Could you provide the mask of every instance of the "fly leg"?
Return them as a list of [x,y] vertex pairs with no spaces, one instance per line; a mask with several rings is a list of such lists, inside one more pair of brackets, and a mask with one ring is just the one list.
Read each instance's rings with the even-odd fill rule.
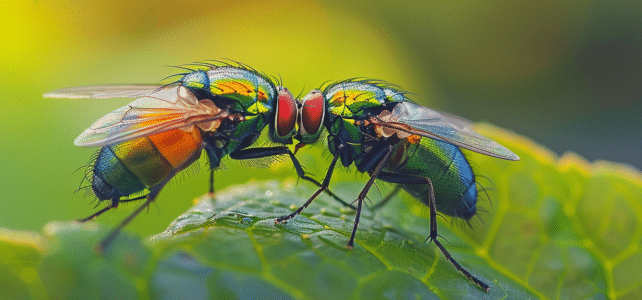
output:
[[97,250],[100,254],[107,248],[120,232],[124,226],[125,226],[136,216],[143,210],[148,207],[151,202],[154,201],[154,198],[148,197],[144,204],[138,208],[124,220],[103,239],[97,246]]
[[194,155],[179,167],[175,169],[162,181],[149,189],[149,193],[142,197],[146,198],[145,202],[127,217],[102,240],[96,247],[97,252],[103,253],[111,243],[128,223],[145,209],[154,201],[161,190],[176,174],[197,160],[200,156],[201,151],[196,151]]
[[150,193],[144,197],[146,198],[146,201],[126,218],[103,239],[97,246],[97,250],[100,254],[106,249],[128,223],[151,204],[155,199],[162,188],[173,176],[173,175],[167,178],[161,183],[157,185],[150,189]]
[[358,201],[358,206],[354,222],[354,226],[351,235],[350,239],[346,247],[352,249],[354,244],[354,240],[360,219],[360,215],[363,202],[374,181],[378,177],[391,155],[393,150],[392,146],[388,146],[387,152],[383,158],[372,173],[369,180],[360,193],[356,201]]
[[457,262],[449,253],[442,244],[438,240],[436,216],[437,216],[436,205],[434,194],[434,190],[432,184],[430,180],[428,180],[429,184],[430,194],[430,210],[431,226],[429,239],[435,243],[444,255],[448,261],[450,261],[456,268],[460,272],[465,275],[468,279],[472,281],[479,287],[483,290],[487,292],[490,290],[490,286],[476,277],[470,273]]
[[[214,197],[215,187],[215,170],[220,166],[221,158],[224,154],[222,148],[213,147],[212,144],[216,144],[216,142],[212,142],[211,143],[204,142],[203,147],[206,153],[208,158],[208,162],[210,173],[209,187],[208,191],[210,197]],[[205,138],[209,138],[207,134]]]
[[392,183],[405,184],[424,184],[428,185],[429,191],[430,224],[430,234],[426,241],[434,242],[444,255],[446,259],[452,263],[458,271],[466,276],[466,277],[483,290],[487,292],[490,290],[490,286],[470,273],[454,259],[437,238],[439,237],[437,230],[437,214],[436,203],[432,181],[426,177],[398,174],[385,172],[381,172],[379,179]]
[[117,208],[120,203],[135,201],[141,200],[142,199],[146,197],[147,196],[142,196],[134,198],[122,200],[118,198],[114,198],[110,201],[113,202],[104,208],[88,217],[81,219],[77,220],[77,222],[85,222],[94,219],[108,210]]
[[299,208],[294,212],[286,216],[283,216],[276,219],[275,222],[277,224],[288,221],[294,217],[302,212],[305,208],[309,206],[312,201],[322,192],[327,190],[333,171],[340,156],[341,151],[344,147],[343,145],[339,145],[332,161],[327,172],[323,182],[320,186],[318,190],[304,203],[304,205]]
[[[299,177],[313,183],[321,189],[322,185],[312,178],[306,175],[299,161],[288,147],[265,147],[261,148],[253,148],[245,149],[230,153],[230,157],[238,160],[259,158],[277,155],[281,155],[288,154]],[[331,197],[345,206],[351,207],[353,209],[357,208],[346,202],[327,189],[326,185],[325,192]]]
[[394,190],[384,197],[385,198],[375,205],[371,206],[370,209],[374,211],[375,210],[377,210],[387,204],[389,200],[393,198],[401,189],[401,185],[397,185]]
[[210,195],[214,195],[214,168],[210,168],[210,176],[209,187],[209,191]]

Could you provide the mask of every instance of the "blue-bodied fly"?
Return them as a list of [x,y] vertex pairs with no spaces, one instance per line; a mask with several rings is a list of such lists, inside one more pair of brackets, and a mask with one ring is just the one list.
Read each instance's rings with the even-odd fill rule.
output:
[[[359,172],[369,173],[370,179],[357,197],[357,209],[352,232],[347,247],[353,247],[363,202],[375,179],[397,184],[430,208],[430,234],[427,240],[435,243],[450,262],[469,279],[485,291],[489,290],[490,286],[474,276],[457,263],[438,240],[436,216],[438,211],[444,214],[467,220],[476,214],[477,191],[474,173],[459,147],[501,159],[517,161],[519,157],[506,148],[474,132],[467,121],[429,109],[411,102],[403,92],[388,84],[379,81],[357,80],[347,80],[328,85],[322,90],[313,90],[301,99],[306,103],[318,103],[315,108],[300,114],[301,124],[322,122],[328,133],[328,146],[333,158],[320,188],[297,210],[291,214],[277,219],[276,223],[285,222],[299,214],[328,186],[338,159],[346,168],[354,164]],[[306,135],[304,131],[294,137],[300,141],[297,149],[308,143],[314,143],[319,136]]]

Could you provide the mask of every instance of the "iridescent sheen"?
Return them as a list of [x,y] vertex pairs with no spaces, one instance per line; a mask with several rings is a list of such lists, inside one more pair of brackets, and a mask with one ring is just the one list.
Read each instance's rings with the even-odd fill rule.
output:
[[[445,214],[469,220],[476,214],[477,192],[475,181],[475,176],[468,162],[460,149],[447,143],[427,138],[421,138],[420,143],[409,143],[405,151],[406,155],[405,159],[395,166],[391,166],[395,173],[415,175],[430,178],[433,184],[436,201],[437,210]],[[429,206],[428,186],[416,184],[402,184],[403,189]]]
[[146,137],[135,139],[120,143],[102,147],[94,165],[92,187],[97,197],[102,200],[124,197],[150,188],[160,183],[176,169],[180,167],[201,150],[202,139],[198,130],[187,132],[177,129]]

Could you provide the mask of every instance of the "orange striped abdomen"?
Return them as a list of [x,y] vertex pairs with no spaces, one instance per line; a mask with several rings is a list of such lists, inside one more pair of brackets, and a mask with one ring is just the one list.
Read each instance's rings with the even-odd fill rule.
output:
[[97,197],[101,200],[116,198],[130,195],[152,187],[160,183],[168,177],[186,166],[185,164],[201,150],[202,139],[200,133],[196,128],[189,132],[178,129],[165,132],[116,144],[105,146],[101,149],[94,165],[92,187]]

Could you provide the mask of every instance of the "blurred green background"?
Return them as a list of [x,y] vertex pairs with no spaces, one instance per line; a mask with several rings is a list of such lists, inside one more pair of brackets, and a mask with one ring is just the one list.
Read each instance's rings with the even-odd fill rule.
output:
[[[0,227],[39,230],[49,221],[81,218],[93,213],[91,197],[75,193],[84,174],[72,171],[86,164],[96,149],[73,147],[73,139],[99,117],[127,103],[127,99],[92,100],[42,99],[42,93],[65,87],[114,83],[153,83],[176,71],[166,66],[208,59],[228,58],[243,62],[265,73],[282,77],[286,86],[295,93],[306,92],[328,80],[362,77],[385,79],[415,94],[410,97],[424,105],[443,110],[477,121],[488,121],[534,139],[558,153],[574,151],[590,160],[603,159],[629,163],[641,169],[642,97],[642,1],[609,3],[589,2],[534,4],[521,3],[378,1],[262,1],[141,1],[41,1],[4,2],[0,8],[2,45],[0,49],[0,124],[3,133],[0,139]],[[150,213],[135,219],[127,229],[145,235],[159,232],[192,204],[191,200],[207,190],[207,175],[203,162],[199,171],[190,176],[179,175],[162,193]],[[275,170],[251,170],[228,160],[226,171],[217,172],[217,189],[254,178],[283,178],[294,174],[289,164],[279,164]],[[311,149],[297,156],[320,179],[328,162],[317,158],[320,149]],[[131,205],[98,218],[100,223],[115,224],[131,211]]]

